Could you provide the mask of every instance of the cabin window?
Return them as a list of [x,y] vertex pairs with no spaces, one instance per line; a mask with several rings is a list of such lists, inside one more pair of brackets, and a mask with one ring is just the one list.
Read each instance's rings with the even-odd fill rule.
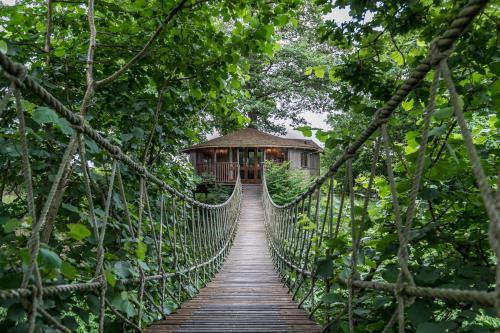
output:
[[310,155],[306,152],[302,152],[301,155],[301,168],[308,168],[308,155]]
[[275,163],[282,163],[286,160],[287,160],[286,156],[287,152],[285,149],[281,148],[267,148],[266,151],[266,160],[269,160]]
[[216,149],[216,162],[228,162],[228,149],[224,148],[219,148],[221,149]]

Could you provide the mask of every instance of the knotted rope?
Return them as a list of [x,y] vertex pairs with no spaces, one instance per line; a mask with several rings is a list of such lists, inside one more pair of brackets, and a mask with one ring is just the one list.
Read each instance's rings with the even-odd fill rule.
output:
[[[37,83],[28,76],[23,66],[13,62],[0,52],[0,64],[5,70],[5,75],[13,82],[0,102],[0,115],[7,106],[11,95],[15,94],[15,101],[19,123],[20,145],[28,211],[32,221],[32,228],[27,245],[29,252],[29,262],[20,288],[8,290],[0,290],[0,299],[21,298],[28,313],[28,333],[34,333],[37,315],[43,318],[53,327],[63,332],[72,332],[42,307],[43,295],[47,297],[70,292],[97,291],[100,301],[98,330],[103,333],[107,309],[129,326],[140,331],[143,321],[144,303],[148,302],[163,316],[167,315],[163,312],[166,300],[165,292],[179,307],[184,298],[181,290],[191,294],[185,284],[192,285],[191,274],[196,274],[196,280],[200,281],[199,274],[204,272],[203,284],[216,272],[226,255],[234,237],[240,208],[241,194],[241,181],[237,179],[233,193],[223,204],[211,205],[197,201],[174,189],[150,172],[140,163],[133,160],[123,153],[119,147],[112,144],[94,129],[87,125],[79,115],[74,114]],[[69,163],[77,164],[81,167],[89,219],[96,241],[96,264],[94,277],[90,282],[45,287],[36,262],[40,249],[40,232],[46,221],[51,206]],[[147,275],[137,261],[141,278],[123,279],[115,282],[124,285],[139,284],[137,325],[123,315],[105,298],[108,286],[105,276],[105,261],[106,249],[104,241],[109,222],[112,217],[114,197],[120,196],[129,234],[139,242],[143,227],[142,221],[145,205],[156,247],[156,263],[159,275]],[[22,106],[20,88],[33,90],[73,126],[74,131],[65,150],[50,189],[38,217],[35,208],[35,199],[26,128]],[[104,214],[98,221],[92,187],[95,186],[85,151],[85,142],[88,138],[92,139],[107,152],[112,165],[103,210]],[[149,202],[146,183],[154,185],[163,195],[168,194],[171,199],[170,209],[176,217],[174,223],[168,228],[164,228],[164,220],[161,221],[159,240],[155,229],[158,223],[153,214],[153,208]],[[170,235],[170,228],[174,230],[174,237],[170,242],[177,258],[177,248],[197,250],[197,244],[205,243],[208,251],[194,262],[190,262],[183,249],[183,261],[176,259],[175,267],[166,271],[163,264],[162,244],[163,234]],[[140,180],[141,187],[139,205],[139,219],[135,231],[133,219],[130,213],[120,169],[121,164],[126,165]],[[161,305],[158,305],[146,288],[148,282],[161,281]],[[168,290],[166,283],[167,279],[175,279],[174,284],[179,288],[176,296]],[[186,204],[201,212],[198,216],[185,214]],[[223,232],[213,232],[213,228],[221,228],[222,217],[228,226]],[[162,204],[159,208],[161,217],[167,208]],[[205,226],[200,225],[201,216],[210,216],[204,221]],[[115,180],[119,190],[119,195],[115,196]],[[186,232],[182,237],[180,228],[184,228]],[[187,234],[189,224],[193,233]],[[78,150],[78,160],[73,154]],[[212,232],[201,232],[201,228]],[[184,280],[186,274],[190,277]],[[205,267],[209,267],[208,274]]]
[[[486,5],[487,1],[472,0],[460,12],[443,35],[433,40],[430,45],[428,55],[415,69],[404,83],[383,107],[378,110],[373,120],[358,137],[347,148],[322,177],[318,178],[308,189],[283,205],[276,205],[271,198],[264,178],[263,184],[264,188],[263,203],[265,211],[265,221],[269,247],[276,265],[294,296],[299,295],[306,279],[310,279],[310,287],[304,292],[300,305],[306,305],[305,300],[315,291],[330,290],[330,279],[326,278],[322,285],[317,286],[317,266],[308,266],[306,262],[315,262],[315,257],[309,256],[308,247],[303,245],[310,239],[322,237],[325,223],[332,224],[333,214],[328,212],[330,219],[309,232],[299,225],[291,212],[301,213],[311,218],[310,210],[312,206],[318,207],[320,201],[311,196],[328,180],[333,183],[333,178],[342,166],[346,166],[346,182],[341,191],[335,237],[338,232],[343,213],[344,196],[349,192],[350,211],[347,218],[350,218],[352,246],[349,276],[336,279],[347,287],[349,296],[343,311],[325,326],[326,331],[347,312],[350,332],[354,332],[355,322],[353,307],[354,297],[359,289],[369,289],[393,293],[398,305],[382,331],[389,332],[397,322],[399,333],[405,332],[405,308],[411,305],[417,297],[454,302],[474,303],[489,306],[495,303],[496,310],[500,312],[500,269],[497,265],[496,293],[484,291],[432,288],[416,286],[409,268],[409,256],[408,247],[410,235],[417,206],[417,199],[425,166],[425,160],[431,120],[439,88],[440,77],[442,74],[450,95],[450,101],[457,119],[476,180],[490,220],[489,235],[490,244],[500,260],[500,222],[499,218],[500,198],[500,189],[495,198],[482,167],[464,118],[462,108],[446,61],[453,51],[455,42]],[[392,209],[399,242],[397,257],[400,269],[396,283],[373,282],[361,278],[357,269],[357,257],[365,221],[371,186],[378,157],[378,147],[374,150],[369,179],[360,221],[356,229],[353,171],[352,166],[353,160],[378,129],[381,135],[376,143],[376,147],[383,143],[387,176],[392,202]],[[400,104],[419,84],[430,70],[435,70],[430,88],[429,101],[424,112],[419,145],[411,187],[408,197],[408,207],[403,221],[393,168],[392,153],[387,125],[393,112]],[[322,303],[314,307],[312,298],[309,303],[312,315]],[[288,251],[285,244],[295,243],[293,251]],[[320,246],[316,253],[330,253],[329,249],[323,251]],[[367,274],[364,278],[371,279],[373,275]]]

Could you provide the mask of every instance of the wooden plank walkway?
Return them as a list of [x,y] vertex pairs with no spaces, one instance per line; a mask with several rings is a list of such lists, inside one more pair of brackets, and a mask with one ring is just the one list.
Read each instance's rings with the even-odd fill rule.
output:
[[244,185],[242,208],[239,227],[232,249],[222,269],[208,285],[192,300],[184,304],[181,309],[169,316],[166,320],[155,323],[145,332],[154,333],[177,332],[320,332],[320,327],[309,319],[305,311],[297,308],[297,304],[292,300],[291,296],[281,282],[275,270],[266,244],[263,221],[263,210],[261,204],[261,190],[260,185]]

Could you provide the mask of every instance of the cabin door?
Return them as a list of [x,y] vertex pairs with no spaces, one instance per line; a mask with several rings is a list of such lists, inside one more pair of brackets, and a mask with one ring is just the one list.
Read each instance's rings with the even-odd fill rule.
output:
[[249,184],[260,184],[262,177],[263,148],[240,148],[239,151],[240,176],[242,183]]

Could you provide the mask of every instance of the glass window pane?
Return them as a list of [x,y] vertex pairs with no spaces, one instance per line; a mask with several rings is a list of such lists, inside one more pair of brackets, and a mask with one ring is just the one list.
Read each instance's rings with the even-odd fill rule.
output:
[[240,166],[243,166],[244,162],[244,154],[245,152],[243,148],[240,148],[239,151],[239,160]]
[[249,150],[248,148],[248,153],[249,155],[248,160],[248,164],[249,166],[253,166],[254,164],[254,160],[255,162],[254,158],[255,150],[254,148],[250,148]]

